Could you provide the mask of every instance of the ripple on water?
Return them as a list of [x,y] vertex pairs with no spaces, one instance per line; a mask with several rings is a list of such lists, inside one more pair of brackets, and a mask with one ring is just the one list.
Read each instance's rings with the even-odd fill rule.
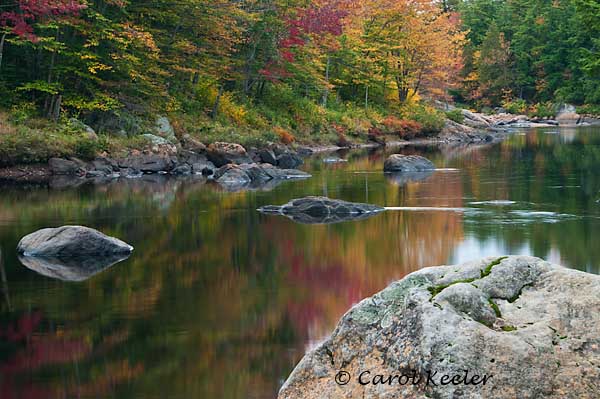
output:
[[516,201],[506,200],[489,200],[487,201],[478,201],[470,202],[467,204],[472,205],[483,205],[502,206],[506,206],[516,204]]

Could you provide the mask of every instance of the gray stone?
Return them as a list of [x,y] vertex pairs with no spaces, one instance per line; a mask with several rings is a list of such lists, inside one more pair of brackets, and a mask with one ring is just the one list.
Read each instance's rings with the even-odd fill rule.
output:
[[216,142],[209,145],[206,152],[208,158],[215,166],[220,167],[229,164],[249,164],[254,162],[247,154],[245,149],[241,145],[233,143]]
[[238,165],[228,164],[215,171],[214,176],[214,180],[229,190],[251,189],[264,188],[268,183],[279,182],[291,179],[307,178],[311,175],[301,171],[292,169],[281,169],[269,164],[246,164]]
[[186,164],[182,164],[174,168],[171,172],[174,175],[190,175],[192,172],[192,168],[190,165]]
[[57,175],[80,175],[85,173],[81,166],[79,162],[73,160],[69,160],[58,158],[51,158],[49,161],[49,167],[52,174]]
[[27,256],[55,257],[60,258],[82,257],[93,256],[102,256],[111,254],[129,254],[134,248],[122,241],[112,237],[107,236],[96,230],[82,226],[63,226],[56,228],[47,228],[39,230],[22,238],[17,247],[18,253]]
[[384,172],[419,172],[435,170],[435,165],[430,161],[422,156],[394,154],[387,158],[384,164]]
[[167,140],[171,143],[176,143],[176,138],[174,130],[168,118],[163,116],[164,117],[158,117],[156,121],[156,125],[155,127],[157,134]]
[[182,145],[185,150],[188,150],[197,153],[203,152],[206,150],[206,146],[203,143],[187,134],[185,134],[182,139]]
[[211,161],[207,161],[205,162],[199,162],[195,163],[192,165],[192,169],[193,173],[197,174],[201,174],[205,176],[208,176],[213,175],[216,169],[215,165],[210,162]]
[[98,137],[94,129],[82,122],[75,118],[70,118],[69,121],[70,125],[83,132],[85,136],[89,139],[94,141],[98,139]]
[[[488,258],[460,265],[425,268],[413,273],[353,307],[342,318],[330,337],[305,355],[282,387],[278,398],[294,399],[329,398],[513,398],[600,398],[600,276],[569,269],[529,256],[510,256],[499,258]],[[417,384],[359,384],[358,377],[364,371],[371,372],[367,377],[409,374],[421,377]],[[341,369],[350,374],[347,385],[337,385],[335,377]],[[461,375],[459,383],[441,384],[443,375]],[[463,380],[466,372],[471,383],[475,374],[479,376],[477,385],[466,385]],[[433,383],[426,383],[429,375]]]
[[269,149],[263,149],[258,151],[258,156],[259,154],[260,159],[263,163],[267,163],[273,165],[277,165],[277,159],[273,151]]
[[141,136],[147,139],[147,140],[151,142],[152,145],[170,145],[171,143],[166,139],[162,137],[152,134],[144,134]]
[[267,214],[277,214],[284,215],[299,223],[310,224],[329,224],[347,221],[363,219],[373,216],[386,209],[375,205],[348,202],[342,200],[330,199],[326,197],[311,197],[290,200],[287,204],[280,206],[267,205],[258,209],[259,212]]
[[287,152],[282,154],[277,157],[277,166],[284,169],[295,169],[303,164],[303,159],[299,155],[292,153]]
[[173,169],[175,163],[171,157],[161,154],[149,153],[151,154],[146,154],[132,155],[129,157],[120,161],[118,165],[122,168],[131,169],[147,173],[167,172]]

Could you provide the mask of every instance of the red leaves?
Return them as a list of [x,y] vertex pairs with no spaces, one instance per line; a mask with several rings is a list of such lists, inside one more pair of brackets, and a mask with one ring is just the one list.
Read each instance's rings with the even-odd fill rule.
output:
[[37,41],[37,38],[33,32],[32,24],[41,20],[56,18],[69,15],[77,15],[80,10],[86,8],[86,5],[74,0],[17,0],[15,6],[15,10],[0,13],[0,26],[5,27],[10,27],[13,34],[33,42]]

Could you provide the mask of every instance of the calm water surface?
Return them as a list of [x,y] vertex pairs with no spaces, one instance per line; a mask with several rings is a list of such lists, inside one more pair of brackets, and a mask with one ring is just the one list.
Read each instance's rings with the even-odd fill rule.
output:
[[[540,130],[514,134],[505,142],[491,146],[447,148],[406,148],[395,152],[423,154],[434,161],[439,170],[418,182],[381,174],[384,152],[355,152],[340,154],[347,162],[331,164],[313,157],[304,168],[314,174],[310,180],[283,183],[270,191],[226,192],[202,181],[166,179],[156,177],[68,188],[2,187],[0,199],[0,244],[5,265],[0,270],[0,398],[272,398],[304,352],[330,332],[340,316],[353,304],[385,287],[388,283],[424,266],[460,262],[488,255],[529,254],[592,273],[600,272],[600,172],[600,128]],[[65,224],[84,224],[120,238],[136,247],[133,256],[80,283],[42,276],[20,264],[14,250],[21,237],[39,228]],[[319,195],[398,208],[366,220],[329,225],[301,225],[282,217],[262,215],[254,210],[264,204],[280,204],[305,195]]]

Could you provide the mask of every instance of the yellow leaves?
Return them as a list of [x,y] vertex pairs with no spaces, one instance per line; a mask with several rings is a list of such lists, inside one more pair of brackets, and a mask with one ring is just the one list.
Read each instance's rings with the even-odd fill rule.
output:
[[112,67],[108,65],[103,64],[99,62],[95,62],[93,63],[89,63],[87,67],[89,72],[93,74],[97,74],[99,70],[100,71],[107,71],[112,70]]
[[151,33],[144,31],[144,28],[139,26],[134,25],[128,22],[121,25],[121,30],[120,34],[118,38],[122,40],[121,41],[124,45],[131,44],[142,47],[152,52],[157,53],[160,51],[154,40],[154,39]]

